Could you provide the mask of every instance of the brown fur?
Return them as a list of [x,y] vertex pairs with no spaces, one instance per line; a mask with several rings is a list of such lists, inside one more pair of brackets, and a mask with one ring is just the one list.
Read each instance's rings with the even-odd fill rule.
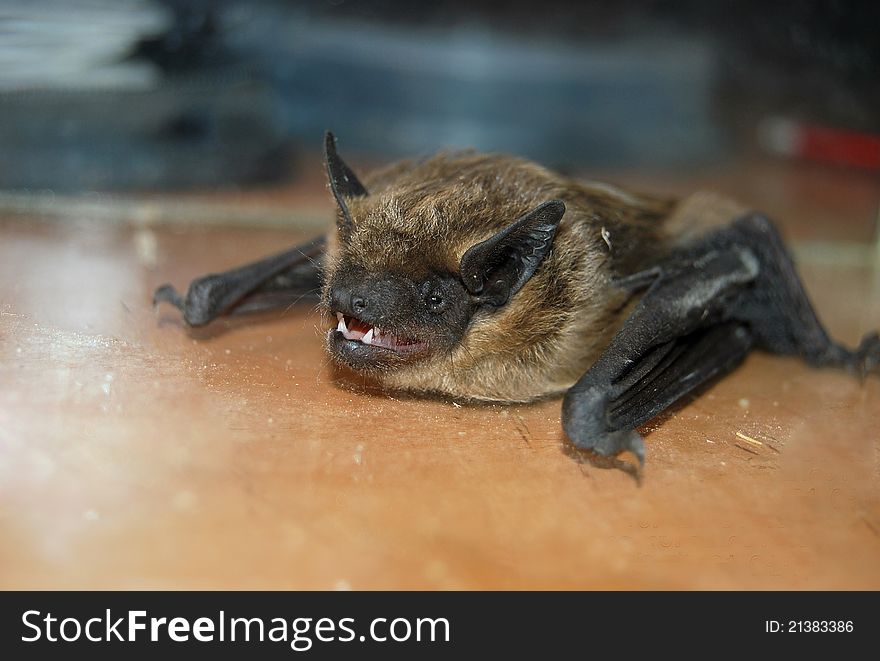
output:
[[430,360],[377,375],[382,385],[394,389],[442,393],[465,398],[500,401],[524,401],[565,391],[586,371],[628,314],[626,295],[610,285],[610,278],[644,269],[661,257],[685,227],[694,229],[701,202],[679,204],[675,200],[626,192],[609,185],[571,180],[520,158],[466,152],[440,155],[420,161],[405,161],[382,170],[363,180],[371,195],[347,201],[355,227],[346,246],[331,238],[327,256],[328,282],[344,250],[347,260],[369,270],[398,272],[418,279],[428,268],[456,272],[465,250],[491,236],[543,202],[559,198],[567,204],[552,249],[533,276],[505,307],[476,314],[460,345],[449,354],[434,355]]

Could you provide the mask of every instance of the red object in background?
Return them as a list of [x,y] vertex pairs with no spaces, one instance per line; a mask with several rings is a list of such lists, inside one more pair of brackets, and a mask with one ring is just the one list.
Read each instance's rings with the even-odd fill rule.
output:
[[758,128],[758,140],[763,147],[772,153],[810,160],[875,170],[880,170],[880,136],[803,123],[779,117],[770,117],[761,122]]

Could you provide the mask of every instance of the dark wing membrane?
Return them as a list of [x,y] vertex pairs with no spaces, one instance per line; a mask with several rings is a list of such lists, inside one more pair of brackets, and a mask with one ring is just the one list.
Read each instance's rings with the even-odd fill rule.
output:
[[210,274],[194,280],[190,285],[184,299],[171,284],[164,284],[155,291],[153,299],[154,305],[162,301],[171,303],[181,310],[187,323],[192,326],[201,326],[221,316],[225,315],[285,308],[303,299],[315,299],[319,295],[322,281],[323,261],[326,238],[320,237],[307,243],[270,257],[218,274]]
[[600,358],[568,392],[563,403],[563,427],[576,446],[608,457],[627,450],[644,460],[644,443],[635,428],[664,410],[681,397],[714,376],[730,368],[743,358],[753,345],[753,339],[746,324],[729,321],[731,310],[753,283],[759,271],[756,258],[749,250],[739,245],[724,247],[710,245],[691,254],[677,255],[662,267],[640,302]]
[[777,353],[797,355],[814,364],[842,366],[864,374],[880,366],[880,340],[876,333],[866,335],[859,347],[853,351],[833,341],[819,322],[782,242],[770,220],[753,213],[673,255],[656,268],[617,281],[622,288],[633,291],[649,286],[642,299],[599,359],[567,393],[563,405],[563,427],[574,445],[609,457],[627,449],[643,460],[645,446],[635,429],[708,380],[731,369],[755,346]]
[[633,429],[643,424],[665,410],[682,397],[716,376],[725,373],[737,365],[751,349],[753,341],[750,331],[743,325],[730,322],[698,331],[655,348],[646,355],[617,385],[624,385],[619,395],[609,402],[607,414],[607,425],[610,430]]

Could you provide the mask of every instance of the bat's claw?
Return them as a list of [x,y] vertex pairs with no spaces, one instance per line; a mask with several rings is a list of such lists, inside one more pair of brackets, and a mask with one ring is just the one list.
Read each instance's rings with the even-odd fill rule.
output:
[[835,366],[842,367],[862,379],[874,372],[880,371],[880,335],[875,331],[864,335],[857,349],[850,349],[841,344],[832,342],[824,353],[816,357],[807,356],[807,361],[816,366]]
[[642,437],[634,430],[629,430],[625,429],[604,434],[593,447],[594,451],[601,455],[609,457],[615,457],[624,452],[631,452],[637,459],[639,464],[639,468],[643,468],[645,461],[645,446]]
[[185,307],[184,300],[174,287],[169,284],[164,284],[155,290],[153,297],[153,306],[155,307],[162,302],[168,302],[183,312]]
[[854,353],[854,359],[855,367],[863,379],[870,373],[877,371],[880,366],[880,335],[875,331],[865,335],[862,339],[859,346]]
[[170,284],[165,284],[156,289],[153,296],[154,307],[161,302],[167,302],[173,305],[183,313],[184,322],[193,327],[202,326],[218,316],[224,288],[228,289],[223,275],[216,275],[212,274],[195,280],[191,283],[185,298]]
[[624,428],[612,431],[608,430],[604,423],[608,404],[608,393],[597,387],[579,391],[570,390],[563,401],[563,425],[567,435],[576,447],[593,452],[604,457],[615,457],[624,452],[630,452],[637,458],[640,468],[644,466],[645,458],[645,446],[642,437],[633,429]]

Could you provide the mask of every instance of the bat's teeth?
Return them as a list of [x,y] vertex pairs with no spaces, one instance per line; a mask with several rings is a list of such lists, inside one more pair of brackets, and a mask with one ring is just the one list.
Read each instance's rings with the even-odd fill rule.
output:
[[374,330],[372,327],[361,339],[362,343],[369,345],[373,343],[372,342],[374,337]]
[[343,313],[339,312],[336,312],[336,314],[338,321],[342,321],[344,320],[344,316]]
[[374,341],[376,341],[380,340],[382,336],[382,332],[380,328],[378,327],[373,327],[374,336],[373,337]]
[[345,335],[349,333],[344,318],[341,314],[337,313],[339,317],[339,321],[338,323],[337,330]]

